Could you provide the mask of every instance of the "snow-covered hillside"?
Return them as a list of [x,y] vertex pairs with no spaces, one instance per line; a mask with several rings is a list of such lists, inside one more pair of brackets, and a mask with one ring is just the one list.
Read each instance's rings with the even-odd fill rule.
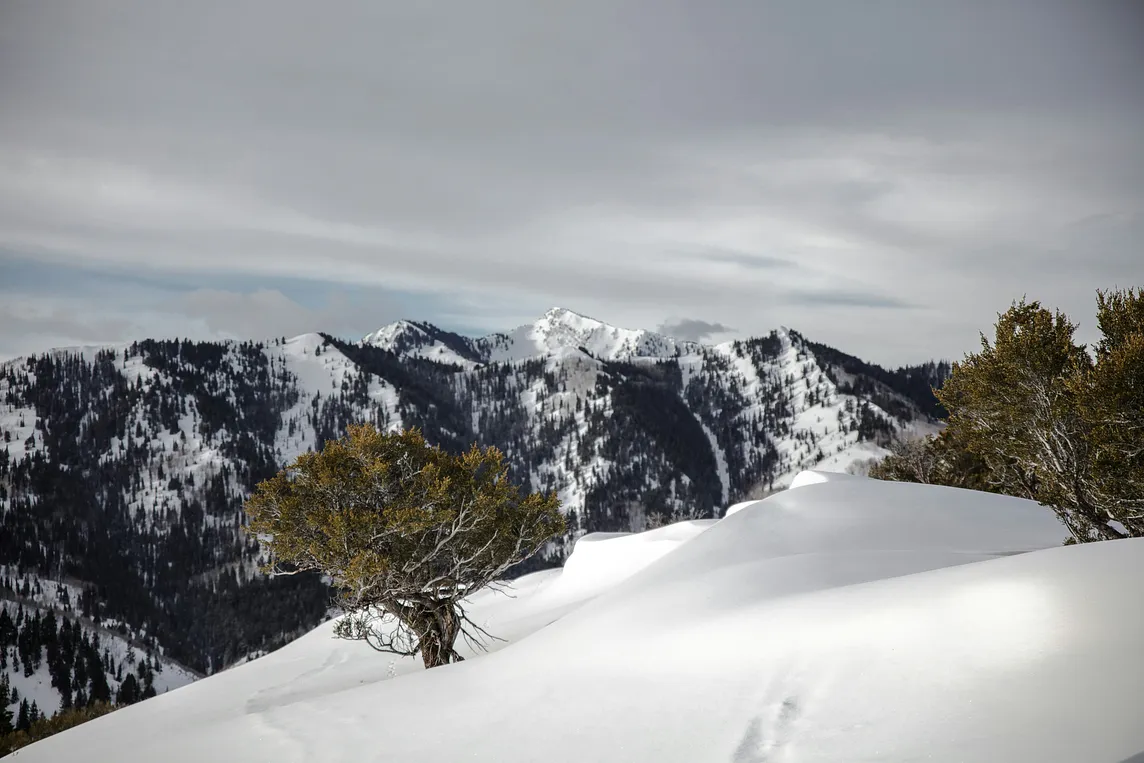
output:
[[[427,372],[460,409],[460,426],[447,421],[448,434],[463,440],[467,434],[503,445],[511,458],[539,462],[525,474],[537,489],[554,488],[565,500],[565,508],[583,518],[588,500],[629,464],[601,452],[599,416],[612,414],[614,385],[642,369],[678,368],[675,394],[703,430],[720,486],[715,506],[750,493],[781,489],[797,471],[824,463],[839,471],[885,451],[875,440],[898,430],[933,427],[915,406],[891,414],[884,401],[910,403],[886,388],[880,396],[849,394],[833,381],[832,367],[815,357],[801,337],[783,328],[762,339],[711,346],[677,340],[648,331],[620,328],[556,307],[535,322],[508,333],[470,340],[423,323],[400,321],[371,333],[353,348],[382,350],[400,361],[430,361]],[[154,477],[161,472],[209,482],[234,458],[226,453],[251,405],[267,407],[278,422],[266,454],[281,464],[337,433],[343,421],[374,420],[389,428],[422,424],[428,408],[439,414],[442,401],[430,400],[419,408],[417,380],[372,366],[366,356],[350,357],[323,335],[309,334],[282,341],[206,345],[175,342],[173,348],[129,345],[106,350],[54,351],[52,357],[107,362],[109,371],[155,395],[178,394],[170,405],[178,411],[157,427],[147,405],[135,405],[119,428],[141,427],[138,438],[119,436],[110,441],[102,458],[122,457],[130,444],[161,452],[147,467],[152,479],[128,500],[147,516],[178,508],[174,493]],[[39,380],[31,358],[5,363],[0,378],[0,438],[9,463],[48,451],[35,398],[52,393],[40,387],[56,380]],[[679,509],[694,497],[688,490],[700,477],[683,469],[669,484],[649,481],[646,488],[668,490],[667,507]],[[205,397],[222,397],[240,420],[213,420]],[[551,434],[559,438],[538,457],[516,452]],[[498,442],[496,431],[505,417],[513,419],[515,443]],[[225,474],[226,492],[241,493],[240,467]],[[353,399],[323,416],[323,409],[349,397]],[[267,381],[250,394],[260,375]],[[81,426],[99,413],[91,410]]]
[[[99,614],[121,621],[152,647],[203,673],[211,673],[312,627],[325,614],[324,591],[315,582],[267,582],[256,575],[257,547],[243,532],[242,503],[256,484],[300,454],[344,433],[346,425],[367,421],[386,429],[420,427],[431,442],[456,450],[477,442],[504,450],[514,480],[532,489],[556,492],[569,519],[569,537],[547,552],[554,563],[582,533],[639,529],[666,522],[717,517],[726,505],[784,488],[799,470],[819,466],[842,471],[884,452],[881,445],[896,432],[936,426],[925,410],[934,403],[925,375],[879,369],[781,328],[764,337],[708,346],[609,325],[564,309],[553,309],[532,324],[475,340],[427,324],[402,320],[353,343],[317,333],[260,342],[205,342],[146,340],[116,347],[50,352],[0,365],[0,562],[44,578],[69,577],[100,591]],[[271,587],[298,586],[288,607],[269,594]]]
[[95,622],[85,608],[91,606],[92,598],[85,601],[85,589],[70,583],[42,579],[0,565],[0,685],[6,685],[9,695],[0,697],[0,713],[6,706],[16,718],[21,707],[48,718],[77,698],[82,706],[86,699],[131,702],[146,694],[161,693],[185,685],[202,676],[132,639],[129,631],[113,620]]
[[[878,382],[849,373],[813,351],[813,343],[784,327],[763,338],[709,346],[643,330],[617,327],[564,308],[553,308],[539,319],[509,332],[471,339],[443,331],[429,324],[399,321],[364,336],[362,343],[403,357],[452,364],[472,375],[476,368],[541,361],[547,371],[559,374],[566,388],[570,380],[578,391],[562,401],[571,409],[576,398],[589,399],[598,386],[599,375],[613,370],[608,363],[651,367],[664,364],[680,368],[680,395],[701,421],[717,465],[724,503],[736,495],[782,489],[799,470],[821,464],[840,472],[886,453],[872,435],[876,431],[886,438],[896,431],[931,432],[935,427],[915,402]],[[741,451],[731,455],[731,462],[759,460],[773,449],[773,464],[762,470],[744,469],[753,481],[747,486],[728,473],[726,447]],[[574,489],[566,483],[589,469],[567,475],[558,468],[546,470],[564,496],[572,497],[567,507],[580,511],[579,497],[590,492],[590,485]],[[858,379],[878,394],[851,393],[845,387]],[[761,423],[767,427],[767,436],[742,437]],[[718,437],[712,430],[713,425],[739,435]],[[722,398],[707,408],[695,398]],[[584,423],[569,415],[569,423],[581,427]],[[597,473],[611,467],[604,458]]]
[[1050,512],[1028,501],[965,491],[820,474],[801,477],[793,489],[738,508],[723,520],[685,523],[635,535],[583,537],[564,569],[536,573],[516,581],[512,597],[486,591],[474,597],[471,609],[492,633],[509,641],[488,654],[426,672],[413,660],[396,660],[359,643],[333,640],[330,623],[268,656],[49,738],[20,752],[26,761],[409,761],[726,763],[876,761],[1118,763],[1144,751],[1144,730],[1137,721],[1144,702],[1144,609],[1134,605],[1144,591],[1144,540],[1061,547],[1064,532]]

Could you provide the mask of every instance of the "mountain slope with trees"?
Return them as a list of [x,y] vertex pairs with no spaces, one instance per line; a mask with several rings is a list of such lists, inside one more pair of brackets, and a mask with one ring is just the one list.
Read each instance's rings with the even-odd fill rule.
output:
[[[564,310],[552,310],[531,326],[474,340],[422,323],[398,322],[354,343],[318,333],[258,342],[141,341],[118,347],[46,353],[0,364],[0,564],[43,581],[67,581],[83,593],[86,616],[97,626],[111,625],[155,655],[205,675],[278,646],[320,622],[327,614],[330,592],[315,575],[268,578],[258,573],[259,547],[244,531],[243,503],[257,484],[294,458],[344,434],[348,425],[368,421],[384,431],[417,427],[430,443],[458,453],[475,443],[504,451],[509,477],[528,491],[556,492],[566,513],[568,533],[548,559],[534,559],[516,572],[559,562],[571,542],[585,532],[639,529],[673,520],[717,516],[730,503],[783,488],[800,469],[826,464],[836,469],[880,453],[896,431],[934,428],[934,401],[919,394],[916,370],[885,371],[781,329],[763,337],[708,347],[648,332],[622,329]],[[924,370],[939,382],[943,365]]]

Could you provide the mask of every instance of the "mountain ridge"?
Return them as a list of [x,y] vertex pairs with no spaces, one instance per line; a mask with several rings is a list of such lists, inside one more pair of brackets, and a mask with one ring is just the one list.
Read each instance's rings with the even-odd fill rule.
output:
[[522,325],[507,332],[497,332],[480,337],[469,337],[445,330],[425,321],[398,320],[365,335],[360,341],[402,355],[417,347],[415,356],[439,362],[486,364],[490,362],[510,362],[562,351],[582,350],[591,356],[612,360],[634,357],[670,357],[700,347],[699,343],[680,340],[654,331],[622,328],[562,307],[553,307],[534,322]]

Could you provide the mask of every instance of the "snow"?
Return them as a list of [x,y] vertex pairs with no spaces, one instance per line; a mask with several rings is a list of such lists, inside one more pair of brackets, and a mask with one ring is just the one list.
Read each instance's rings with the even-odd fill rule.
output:
[[[791,434],[787,436],[767,435],[779,456],[779,467],[774,475],[773,486],[782,489],[801,471],[812,467],[842,472],[888,454],[888,450],[868,441],[860,441],[856,426],[859,419],[857,412],[861,399],[856,396],[841,393],[815,360],[794,338],[787,328],[774,332],[782,347],[776,356],[758,364],[732,341],[708,347],[708,359],[717,358],[727,364],[724,374],[738,385],[749,404],[734,417],[739,428],[749,428],[753,419],[765,417],[768,405],[773,404],[777,397],[789,401],[793,414]],[[685,387],[703,366],[704,356],[683,356],[679,361]],[[927,434],[931,428],[894,423],[898,430]],[[870,409],[890,422],[891,417],[872,403],[868,403]],[[750,461],[752,444],[745,440],[743,457]],[[817,402],[810,404],[810,391],[817,392]]]
[[[10,703],[0,700],[14,716],[18,713],[21,702],[27,700],[30,706],[33,702],[42,715],[51,716],[59,710],[61,701],[59,692],[51,684],[51,676],[45,660],[28,676],[22,671],[8,671],[10,686],[18,692],[20,702]],[[16,653],[15,647],[8,647],[9,659]]]
[[834,472],[826,469],[818,469],[814,470],[805,470],[801,472],[791,481],[790,488],[793,489],[812,484],[818,484],[841,481],[853,480],[857,478],[847,474]]
[[747,507],[755,504],[759,502],[758,500],[749,500],[734,504],[727,508],[724,513],[724,517],[730,516]]
[[361,343],[388,350],[402,356],[412,356],[469,369],[478,365],[468,358],[462,356],[439,340],[432,337],[423,329],[409,321],[399,320],[368,334],[362,338]]
[[834,472],[843,472],[852,468],[866,468],[870,460],[880,460],[890,454],[889,450],[869,441],[856,441],[850,444],[842,444],[837,451],[814,464],[814,468]]
[[[18,407],[3,401],[7,391],[7,383],[0,380],[0,447],[6,450],[14,463],[35,452],[44,450],[43,435],[36,429],[39,418],[35,409],[26,407]],[[34,438],[33,443],[29,448],[28,438]]]
[[367,334],[361,340],[362,344],[375,346],[380,348],[392,350],[394,346],[402,336],[408,333],[419,336],[424,334],[409,321],[400,320]]
[[1049,511],[1028,501],[960,490],[821,473],[797,476],[795,488],[749,504],[720,520],[684,523],[639,534],[588,535],[580,540],[564,569],[539,572],[515,581],[510,595],[485,590],[471,597],[470,612],[491,632],[506,639],[487,654],[429,672],[358,643],[333,640],[330,622],[277,652],[47,739],[21,751],[21,760],[143,761],[148,760],[515,762],[652,761],[663,763],[862,761],[1013,761],[1114,763],[1144,751],[1144,728],[1137,722],[1144,699],[1144,609],[1133,605],[1144,591],[1144,539],[1062,547],[1063,530]]
[[[315,395],[328,395],[337,390],[361,373],[355,364],[334,346],[327,343],[323,335],[311,333],[291,338],[279,345],[269,345],[263,350],[271,360],[283,362],[294,377],[301,395],[297,403],[284,413],[282,426],[277,436],[275,447],[282,462],[286,464],[315,445],[316,435],[308,418]],[[376,412],[389,417],[391,429],[401,427],[398,411],[398,392],[389,383],[375,377],[369,383],[368,394]]]
[[662,358],[675,357],[685,350],[695,349],[691,343],[683,342],[650,331],[619,328],[563,308],[556,307],[550,310],[536,322],[522,326],[506,335],[496,335],[477,341],[489,348],[489,359],[494,362],[515,361],[573,351],[583,348],[595,358],[606,361],[629,360],[640,357]]
[[673,550],[683,542],[706,530],[716,520],[690,520],[639,533],[592,533],[582,536],[576,543],[559,576],[550,585],[546,595],[560,594],[571,599],[585,598],[603,589],[611,582],[628,577]]
[[[770,371],[771,383],[783,386],[796,412],[791,437],[775,441],[776,448],[786,461],[788,471],[775,477],[775,486],[784,486],[802,470],[816,467],[830,471],[844,471],[851,467],[888,454],[886,449],[867,441],[859,441],[857,432],[848,430],[859,421],[855,411],[861,400],[857,396],[842,394],[809,352],[794,340],[789,329],[783,328],[776,332],[783,348]],[[872,411],[891,422],[892,417],[873,403],[866,402]],[[809,392],[816,390],[822,402],[808,405]],[[812,439],[808,446],[799,437]],[[739,366],[747,364],[743,358]]]
[[[21,605],[28,615],[38,608],[41,615],[53,611],[57,619],[79,620],[84,631],[89,637],[99,639],[99,651],[110,656],[118,667],[122,663],[127,674],[135,671],[135,666],[151,655],[112,630],[113,623],[106,620],[101,627],[78,615],[71,605],[79,600],[81,589],[76,586],[27,574],[18,574],[10,567],[0,566],[0,576],[16,575],[15,582],[21,585],[27,580],[34,588],[29,598],[18,597],[8,592],[0,591],[0,610],[6,610],[14,620]],[[57,689],[52,686],[50,673],[42,651],[40,664],[28,675],[13,668],[18,647],[7,646],[9,660],[7,672],[11,686],[17,690],[21,701],[35,702],[40,712],[46,716],[52,715],[60,709],[61,697]],[[160,668],[153,676],[153,686],[159,694],[188,684],[201,677],[166,657],[159,657]],[[121,685],[113,671],[106,676],[113,695]],[[20,703],[5,703],[13,713],[17,712]],[[62,601],[59,594],[64,591],[66,595]]]

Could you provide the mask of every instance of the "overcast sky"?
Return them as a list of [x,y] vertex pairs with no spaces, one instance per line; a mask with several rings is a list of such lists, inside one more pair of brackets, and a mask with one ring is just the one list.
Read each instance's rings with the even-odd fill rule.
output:
[[1025,294],[1070,313],[1091,341],[1094,292],[1100,287],[1144,285],[1144,7],[1134,0],[833,2],[564,0],[503,2],[144,0],[137,2],[5,0],[0,4],[0,358],[62,345],[112,342],[152,335],[265,337],[323,330],[355,338],[399,317],[427,320],[468,334],[510,329],[558,304],[616,324],[715,339],[762,333],[782,324],[872,361],[890,365],[963,354],[1013,299]]

